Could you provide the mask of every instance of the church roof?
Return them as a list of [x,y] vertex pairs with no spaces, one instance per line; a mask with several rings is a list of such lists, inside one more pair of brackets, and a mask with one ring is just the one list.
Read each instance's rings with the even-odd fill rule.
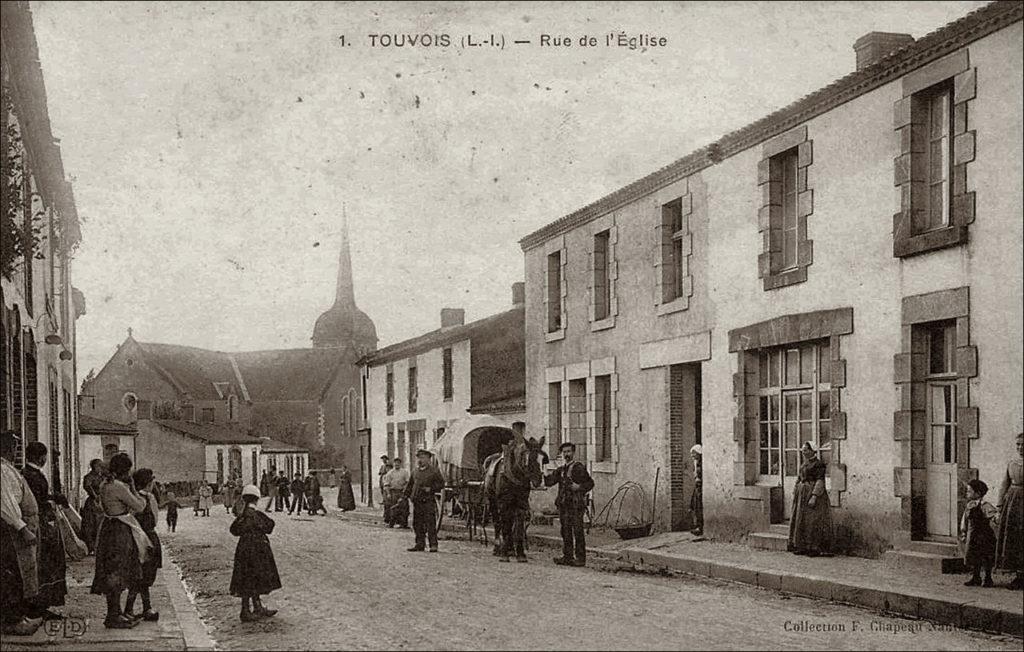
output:
[[262,438],[262,453],[295,453],[308,452],[307,449],[291,444],[268,438]]
[[80,434],[91,435],[120,435],[135,436],[138,434],[136,426],[132,424],[121,424],[100,419],[84,414],[80,414],[78,420],[78,428]]
[[167,420],[161,419],[153,421],[165,428],[181,433],[196,439],[200,439],[209,444],[261,444],[263,440],[242,433],[227,427],[214,424],[201,424],[193,422],[180,420]]
[[180,391],[195,400],[223,400],[223,384],[219,390],[216,384],[227,383],[244,399],[258,401],[317,400],[335,376],[340,365],[355,356],[347,349],[323,348],[270,350],[230,353],[172,344],[138,342],[147,360]]

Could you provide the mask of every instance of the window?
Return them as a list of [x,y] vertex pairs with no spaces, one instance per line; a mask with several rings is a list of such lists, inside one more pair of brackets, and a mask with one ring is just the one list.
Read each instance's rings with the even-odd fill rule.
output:
[[577,445],[577,452],[576,459],[584,462],[588,460],[587,447],[587,407],[586,378],[582,379],[574,379],[569,381],[569,390],[567,415],[569,420],[568,427],[568,440]]
[[563,329],[562,282],[562,256],[560,250],[547,255],[547,318],[548,323],[547,332],[552,333]]
[[401,423],[397,428],[397,447],[395,455],[403,460],[403,462],[407,459],[405,455],[406,440],[405,437],[405,426]]
[[191,405],[185,405],[181,407],[181,418],[186,421],[193,422],[195,421],[195,407]]
[[916,151],[921,158],[923,184],[915,188],[915,184],[911,183],[912,221],[914,233],[921,233],[950,226],[950,188],[952,149],[951,128],[952,84],[948,81],[914,95],[915,106],[924,127],[917,133],[922,142],[914,145],[912,156]]
[[152,401],[140,399],[137,403],[137,416],[139,420],[147,420],[153,418],[153,405]]
[[258,454],[255,448],[251,452],[251,483],[258,486]]
[[595,430],[595,453],[593,458],[595,462],[611,461],[612,429],[612,406],[611,375],[605,375],[595,376],[595,393],[594,402],[595,418],[594,422]]
[[685,245],[688,234],[688,221],[684,215],[681,197],[662,206],[662,287],[663,303],[668,303],[684,295],[684,279],[687,275],[687,261],[688,249]]
[[342,397],[340,415],[339,430],[344,435],[348,433],[349,398],[348,396]]
[[773,178],[781,179],[781,210],[773,214],[773,218],[771,228],[778,231],[781,236],[781,248],[778,271],[787,271],[797,267],[798,259],[797,210],[797,173],[798,153],[796,147],[770,158]]
[[386,415],[394,415],[394,400],[395,396],[394,387],[394,372],[389,368],[386,375]]
[[956,463],[957,433],[957,402],[955,358],[956,348],[956,332],[955,321],[933,323],[926,327],[928,347],[928,373],[926,378],[927,388],[926,398],[930,435],[927,439],[929,449],[926,454],[928,463],[937,464],[949,464]]
[[758,375],[759,391],[759,473],[763,476],[796,476],[801,463],[800,450],[804,443],[810,441],[819,446],[819,458],[827,464],[831,458],[831,404],[829,346],[827,341],[811,343],[800,343],[760,351]]
[[452,348],[443,348],[442,355],[443,379],[443,400],[452,400],[453,396],[453,365]]
[[216,471],[217,483],[218,485],[222,485],[224,481],[224,453],[222,449],[217,449],[217,467]]
[[215,423],[215,408],[203,408],[201,411],[201,423],[206,424],[211,424]]
[[562,402],[561,398],[562,386],[561,382],[548,383],[548,417],[547,442],[549,451],[557,452],[562,440]]
[[593,284],[594,320],[601,320],[610,317],[611,295],[611,290],[609,270],[610,258],[610,231],[606,230],[594,235],[593,264]]
[[414,365],[408,368],[408,411],[414,414],[417,410],[418,397],[417,374],[417,369]]
[[386,451],[389,461],[394,459],[395,455],[396,441],[395,442],[394,424],[387,424],[387,428]]

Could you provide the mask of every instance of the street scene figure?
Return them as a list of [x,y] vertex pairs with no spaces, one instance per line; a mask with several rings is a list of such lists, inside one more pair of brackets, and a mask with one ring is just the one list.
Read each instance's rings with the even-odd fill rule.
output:
[[265,511],[270,511],[273,505],[274,499],[276,496],[276,484],[272,480],[273,477],[266,469],[261,472],[260,481],[258,487],[261,493],[261,496],[265,496],[268,499]]
[[309,472],[305,481],[305,493],[306,497],[308,514],[311,516],[321,512],[326,515],[327,511],[324,505],[321,489],[320,481],[313,472]]
[[819,458],[817,447],[809,441],[804,443],[801,452],[803,462],[799,469],[793,498],[792,517],[790,523],[789,550],[798,555],[805,555],[813,557],[831,553],[833,532],[829,498],[825,486],[826,464]]
[[59,532],[57,511],[60,504],[68,504],[64,496],[51,494],[48,480],[42,471],[47,461],[47,447],[42,442],[30,442],[25,449],[26,464],[22,472],[39,508],[39,527],[37,545],[37,561],[39,584],[39,592],[32,602],[32,609],[28,615],[33,618],[39,617],[48,620],[64,618],[61,614],[54,612],[50,608],[64,605],[67,592],[66,575],[66,551]]
[[204,480],[201,483],[198,490],[198,501],[197,508],[201,515],[208,518],[213,505],[213,488],[209,483]]
[[226,512],[230,513],[235,502],[236,498],[236,478],[233,476],[224,483],[221,492],[222,502]]
[[292,503],[289,497],[291,490],[291,482],[287,477],[284,470],[281,470],[275,484],[276,484],[275,512],[280,512],[284,509],[290,512]]
[[[129,585],[123,614],[126,619],[153,622],[159,620],[159,613],[152,609],[150,590],[156,580],[158,571],[162,566],[162,546],[156,530],[157,518],[159,512],[158,501],[152,490],[154,485],[154,478],[152,470],[147,468],[140,468],[133,474],[132,479],[140,497],[145,500],[146,506],[135,514],[136,519],[149,540],[150,544],[149,551],[141,565],[141,572],[137,582]],[[135,614],[134,607],[137,596],[142,598],[142,612]]]
[[586,509],[586,496],[594,488],[594,483],[585,465],[575,460],[576,444],[567,441],[562,443],[559,448],[563,463],[558,469],[545,476],[544,481],[545,486],[558,486],[558,492],[555,503],[558,510],[562,542],[562,555],[553,560],[555,564],[577,566],[582,567],[586,565],[586,538],[583,520],[583,515]]
[[386,476],[393,469],[391,458],[387,455],[381,455],[380,458],[381,465],[378,470],[378,488],[382,497],[382,508],[384,523],[391,525],[389,512],[390,506],[388,495],[388,490],[386,480]]
[[[973,575],[964,585],[969,586],[993,587],[992,571],[995,561],[996,537],[993,527],[993,522],[998,516],[998,510],[984,499],[988,491],[988,485],[979,479],[972,479],[967,482],[968,501],[960,524],[960,539],[964,552],[964,563]],[[984,581],[980,576],[984,570]]]
[[301,514],[307,507],[305,496],[305,490],[306,484],[300,473],[295,473],[293,479],[290,484],[291,500],[291,506],[289,507],[288,514],[296,513]]
[[2,519],[0,526],[0,600],[2,604],[3,634],[30,636],[39,628],[43,618],[31,617],[39,591],[38,546],[39,538],[39,507],[31,488],[13,463],[16,452],[21,442],[20,436],[14,431],[7,430],[0,433],[0,503]]
[[107,609],[104,624],[107,628],[123,629],[135,627],[139,621],[125,616],[125,610],[121,605],[121,595],[127,590],[141,585],[142,579],[142,565],[148,558],[152,544],[135,517],[136,513],[147,508],[147,500],[138,494],[131,475],[132,461],[126,453],[117,453],[109,461],[109,475],[100,489],[100,502],[104,516],[100,528],[97,545],[95,571],[91,589],[92,594],[105,596]]
[[243,508],[230,527],[231,534],[239,538],[234,557],[234,563],[230,586],[230,595],[241,598],[240,620],[247,622],[268,618],[276,614],[277,610],[265,608],[260,598],[282,587],[268,536],[273,532],[275,524],[271,518],[256,508],[260,495],[255,485],[247,485],[242,491]]
[[703,480],[702,447],[699,443],[690,448],[691,459],[693,460],[694,476],[694,488],[691,497],[690,506],[693,516],[693,524],[691,532],[694,536],[698,537],[703,535]]
[[106,474],[106,466],[102,459],[92,459],[89,465],[91,470],[82,478],[82,485],[86,495],[86,499],[81,511],[81,537],[88,547],[89,554],[93,554],[95,550],[99,524],[102,514],[98,498],[99,488],[103,482]]
[[412,552],[424,551],[429,544],[429,552],[438,552],[435,494],[444,487],[444,479],[440,472],[431,462],[432,455],[427,449],[419,449],[416,453],[417,467],[413,470],[404,495],[412,502],[413,516],[413,527],[415,534],[415,544],[407,551]]
[[166,524],[169,532],[174,532],[178,521],[178,511],[181,506],[174,492],[166,492],[166,499],[164,504],[164,508],[166,511]]
[[410,472],[405,468],[401,459],[396,456],[390,466],[390,470],[383,476],[385,509],[385,523],[390,527],[408,528],[409,506],[407,491],[410,480]]
[[342,512],[356,510],[356,504],[352,487],[352,477],[347,465],[343,463],[341,466],[340,473],[335,477],[332,471],[332,478],[335,478],[331,481],[332,487],[336,486],[338,490],[337,499],[337,506]]
[[1015,591],[1024,588],[1024,488],[1024,433],[1018,433],[1016,437],[1016,458],[1009,461],[1004,475],[1001,481],[997,506],[999,510],[998,522],[999,526],[996,548],[996,567],[1015,574],[1007,587]]

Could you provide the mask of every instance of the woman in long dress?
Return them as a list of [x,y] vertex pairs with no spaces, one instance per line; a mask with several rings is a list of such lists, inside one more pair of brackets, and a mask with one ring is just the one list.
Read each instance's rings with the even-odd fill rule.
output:
[[205,481],[203,481],[198,492],[198,510],[202,512],[202,516],[208,516],[212,507],[213,502],[212,498],[213,494],[213,488]]
[[136,492],[130,473],[133,463],[127,454],[119,453],[112,457],[109,463],[109,478],[100,486],[99,499],[104,516],[101,522],[97,540],[95,573],[90,593],[106,596],[107,612],[104,625],[109,628],[129,628],[136,625],[137,621],[126,618],[120,605],[120,597],[123,592],[141,581],[142,573],[142,563],[147,557],[151,544],[133,514],[146,508],[147,501]]
[[825,485],[827,465],[819,458],[816,446],[810,442],[806,442],[800,451],[804,460],[799,470],[793,500],[788,549],[798,555],[817,556],[832,552],[833,530],[829,499]]
[[230,527],[230,533],[240,538],[235,551],[233,570],[229,588],[231,595],[242,599],[240,618],[244,623],[272,616],[278,611],[264,607],[260,597],[282,587],[268,535],[273,532],[275,524],[271,518],[256,508],[260,495],[259,490],[253,485],[248,485],[241,491],[241,510]]
[[356,508],[351,481],[351,474],[347,466],[343,464],[340,473],[337,477],[337,484],[338,488],[337,501],[338,507],[343,511],[350,511]]
[[1002,480],[997,505],[999,512],[999,526],[996,544],[996,568],[1016,573],[1014,578],[1007,587],[1017,591],[1024,588],[1024,519],[1024,491],[1021,486],[1024,482],[1024,432],[1016,436],[1017,459],[1009,461]]

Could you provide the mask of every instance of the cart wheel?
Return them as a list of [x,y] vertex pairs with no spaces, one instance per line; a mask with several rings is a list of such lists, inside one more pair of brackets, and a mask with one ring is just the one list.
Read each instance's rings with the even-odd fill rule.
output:
[[444,515],[443,506],[444,508],[443,491],[441,495],[435,494],[436,527],[435,531],[439,532]]

